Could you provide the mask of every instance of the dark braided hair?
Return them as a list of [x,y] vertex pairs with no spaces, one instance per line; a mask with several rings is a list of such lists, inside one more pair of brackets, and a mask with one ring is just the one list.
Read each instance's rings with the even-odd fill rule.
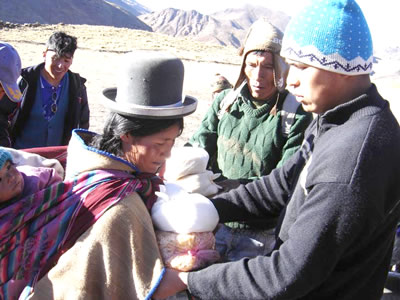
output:
[[95,136],[90,144],[91,146],[103,151],[122,157],[123,156],[122,147],[122,141],[120,137],[121,136],[128,133],[134,137],[145,137],[157,133],[174,125],[178,125],[180,129],[180,134],[182,133],[184,125],[183,118],[169,119],[147,119],[124,116],[113,112],[109,115],[103,130],[103,134]]

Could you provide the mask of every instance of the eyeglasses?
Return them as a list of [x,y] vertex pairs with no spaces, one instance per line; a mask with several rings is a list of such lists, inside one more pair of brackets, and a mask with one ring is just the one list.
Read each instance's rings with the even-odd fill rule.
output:
[[57,104],[57,94],[58,93],[54,92],[52,94],[52,99],[53,103],[51,105],[51,110],[54,115],[57,111],[57,107],[58,109]]

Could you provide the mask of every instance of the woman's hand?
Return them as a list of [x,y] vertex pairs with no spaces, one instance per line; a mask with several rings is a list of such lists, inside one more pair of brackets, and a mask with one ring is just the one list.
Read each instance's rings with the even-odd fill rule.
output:
[[164,299],[186,289],[187,287],[187,281],[188,273],[184,272],[180,272],[176,270],[170,269],[167,268],[165,273],[160,283],[155,292],[152,296],[153,299]]

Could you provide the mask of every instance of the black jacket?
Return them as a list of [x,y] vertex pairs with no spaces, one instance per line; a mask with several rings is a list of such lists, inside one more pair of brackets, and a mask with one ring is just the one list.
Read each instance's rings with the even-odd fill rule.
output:
[[[6,96],[0,102],[0,146],[12,147],[13,143],[24,127],[28,119],[36,96],[37,82],[40,76],[40,70],[44,67],[44,63],[37,65],[22,69],[21,75],[22,79],[19,84],[20,88],[24,95],[20,105],[10,101]],[[90,114],[85,83],[86,79],[82,78],[79,74],[68,71],[70,80],[69,89],[69,102],[64,127],[62,145],[67,145],[71,137],[71,133],[73,129],[78,128],[89,129],[89,118]],[[11,121],[10,114],[14,117]]]
[[281,168],[273,170],[271,174],[212,200],[218,211],[222,222],[255,218],[275,218],[282,213],[283,219],[279,232],[279,247],[268,256],[245,259],[231,263],[217,264],[197,272],[190,273],[188,279],[189,290],[196,299],[380,299],[388,270],[396,225],[400,215],[400,128],[386,101],[378,94],[376,87],[372,86],[368,93],[335,108],[318,117],[307,130],[303,147]]

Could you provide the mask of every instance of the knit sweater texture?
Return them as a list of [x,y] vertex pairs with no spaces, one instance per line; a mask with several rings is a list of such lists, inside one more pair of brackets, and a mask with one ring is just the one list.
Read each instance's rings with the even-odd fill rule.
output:
[[389,267],[396,225],[400,215],[400,127],[390,110],[388,101],[383,100],[373,85],[365,94],[349,102],[338,106],[315,119],[306,133],[305,141],[300,150],[281,168],[273,170],[270,175],[219,196],[213,200],[222,221],[247,220],[253,218],[269,218],[281,215],[282,219],[278,242],[279,247],[268,256],[262,256],[230,263],[216,264],[200,271],[189,274],[188,284],[191,294],[198,299],[380,299]]
[[275,167],[279,166],[298,150],[302,142],[305,130],[312,120],[312,115],[304,112],[300,105],[297,110],[295,120],[287,137],[284,135],[281,125],[281,110],[287,91],[279,93],[278,100],[273,99],[260,106],[255,106],[252,98],[246,86],[239,94],[227,113],[222,116],[221,120],[217,119],[220,108],[220,103],[231,90],[224,91],[216,98],[203,120],[199,129],[188,142],[192,145],[197,145],[205,149],[210,154],[210,168],[216,173],[221,173],[227,179],[254,179],[270,173]]

